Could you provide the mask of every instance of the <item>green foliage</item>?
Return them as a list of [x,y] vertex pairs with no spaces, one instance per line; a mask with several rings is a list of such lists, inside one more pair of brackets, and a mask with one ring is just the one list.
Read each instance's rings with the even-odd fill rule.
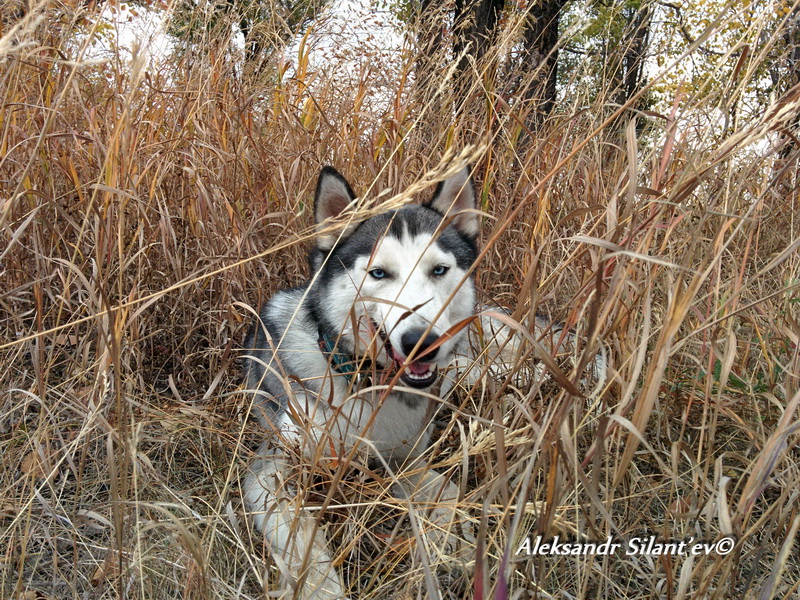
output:
[[387,11],[394,17],[395,21],[404,24],[408,27],[413,26],[414,20],[420,7],[421,2],[418,0],[373,0],[372,5],[376,10]]
[[184,52],[196,48],[231,47],[239,34],[244,43],[244,61],[261,69],[275,53],[288,45],[298,33],[303,32],[322,12],[328,4],[326,0],[181,0],[171,15],[169,33],[181,41]]
[[[776,11],[770,3],[745,1],[730,3],[721,0],[701,0],[691,3],[663,3],[659,9],[660,28],[653,41],[653,70],[657,70],[663,75],[654,92],[667,104],[680,92],[701,96],[710,93],[719,93],[720,108],[727,112],[742,109],[744,118],[752,118],[762,112],[774,87],[768,72],[782,69],[784,45],[775,43],[781,24],[780,11]],[[709,86],[711,81],[724,82],[723,86]],[[766,48],[771,48],[767,54],[762,54]],[[686,53],[692,55],[681,60]]]

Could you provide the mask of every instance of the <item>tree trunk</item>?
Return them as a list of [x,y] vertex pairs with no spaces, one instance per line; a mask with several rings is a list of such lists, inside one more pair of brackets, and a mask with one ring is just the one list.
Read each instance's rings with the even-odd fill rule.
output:
[[[774,86],[781,96],[800,82],[800,10],[795,9],[786,21],[783,37],[785,45],[785,58],[783,62],[784,70],[777,66],[772,74]],[[779,154],[782,159],[797,158],[798,142],[798,122],[796,118],[792,126],[787,129],[791,135],[784,135],[785,144],[781,147]]]
[[454,38],[453,47],[456,58],[459,59],[456,71],[455,91],[457,108],[465,108],[480,81],[480,64],[496,39],[497,25],[504,6],[504,0],[456,0],[454,20]]
[[524,101],[530,108],[529,127],[534,129],[544,121],[551,113],[555,104],[557,89],[558,46],[560,18],[561,12],[569,0],[541,0],[529,8],[528,20],[524,33],[524,47],[522,59],[525,63],[522,76],[524,81],[522,95]]
[[441,76],[441,70],[445,63],[443,37],[442,32],[445,22],[446,13],[442,9],[441,3],[434,0],[421,0],[416,9],[413,19],[413,33],[416,43],[416,87],[424,98],[432,97],[442,85]]
[[[620,44],[621,54],[615,61],[618,65],[615,75],[616,84],[612,95],[613,101],[620,105],[624,104],[640,91],[644,84],[644,75],[643,68],[645,56],[649,45],[650,21],[652,13],[652,3],[643,3],[639,9],[634,9],[627,17],[628,22]],[[643,103],[637,103],[641,107]]]

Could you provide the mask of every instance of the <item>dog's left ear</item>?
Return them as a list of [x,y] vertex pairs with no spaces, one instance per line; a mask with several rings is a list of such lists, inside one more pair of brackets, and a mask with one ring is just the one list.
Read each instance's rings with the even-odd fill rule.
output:
[[448,179],[439,183],[432,199],[423,205],[428,207],[447,217],[454,215],[452,223],[455,228],[466,237],[473,240],[478,236],[480,224],[479,215],[473,210],[477,208],[476,194],[469,167],[466,167],[455,175]]

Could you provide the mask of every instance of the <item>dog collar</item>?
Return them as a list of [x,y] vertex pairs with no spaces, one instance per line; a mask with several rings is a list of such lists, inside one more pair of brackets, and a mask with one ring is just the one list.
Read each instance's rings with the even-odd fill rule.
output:
[[333,369],[347,378],[348,382],[352,380],[354,376],[359,376],[369,369],[371,362],[365,359],[359,360],[356,356],[338,351],[336,345],[335,341],[320,330],[319,333],[318,343],[321,351],[328,359]]

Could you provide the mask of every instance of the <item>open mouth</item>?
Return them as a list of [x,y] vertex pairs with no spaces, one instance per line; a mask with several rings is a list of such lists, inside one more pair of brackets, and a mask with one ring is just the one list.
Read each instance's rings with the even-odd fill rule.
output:
[[438,377],[438,367],[432,363],[428,363],[418,360],[407,362],[407,358],[400,354],[392,345],[388,337],[381,328],[376,328],[387,352],[394,362],[398,369],[402,369],[400,379],[409,387],[420,389],[429,387],[437,381]]
[[406,362],[406,358],[402,356],[392,347],[390,351],[393,359],[399,368],[403,369],[400,376],[401,380],[410,387],[419,389],[426,388],[434,384],[438,377],[438,367],[434,364],[418,361]]
[[[405,370],[401,374],[401,380],[409,386],[416,388],[425,388],[434,384],[438,377],[438,367],[429,363],[425,363],[418,361],[413,361],[405,366]],[[397,361],[396,355],[394,359],[402,365],[402,361]]]

